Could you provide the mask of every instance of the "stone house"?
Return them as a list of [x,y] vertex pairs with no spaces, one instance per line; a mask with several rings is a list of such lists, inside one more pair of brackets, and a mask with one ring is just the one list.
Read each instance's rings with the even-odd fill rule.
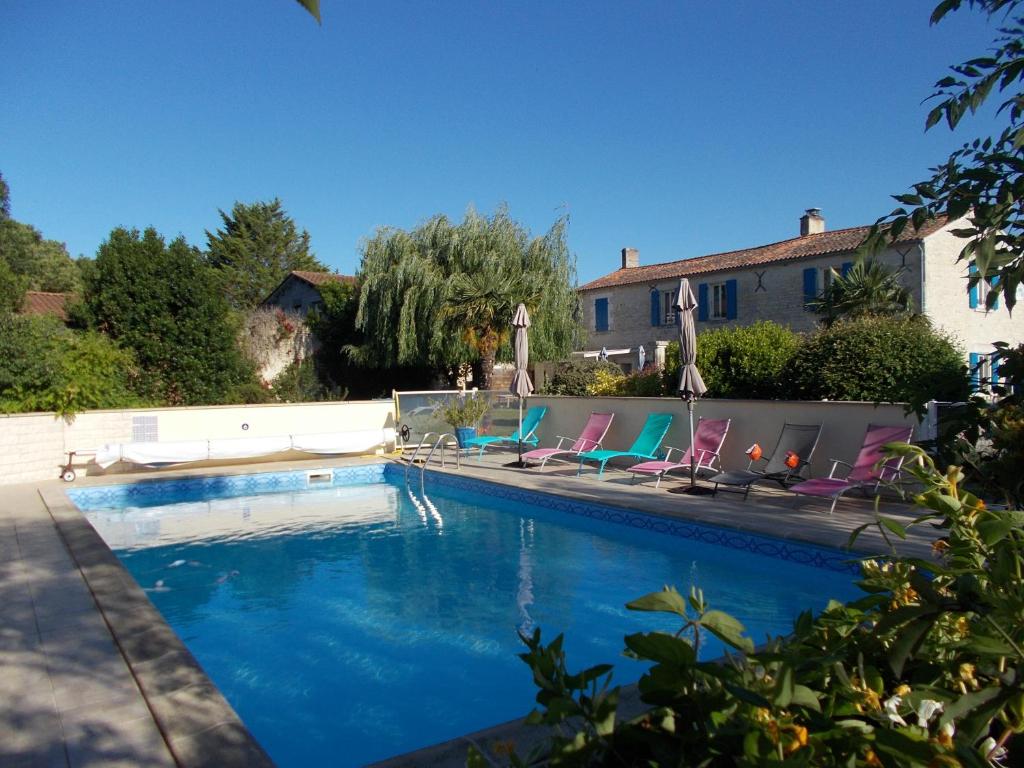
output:
[[[639,346],[645,347],[646,359],[663,365],[666,345],[677,337],[673,307],[680,277],[687,277],[698,300],[697,332],[730,325],[748,325],[761,320],[770,320],[802,333],[815,328],[819,317],[807,308],[808,301],[821,293],[834,270],[841,273],[852,266],[856,250],[870,229],[869,225],[828,232],[819,209],[809,209],[800,219],[799,236],[782,242],[641,267],[637,249],[623,248],[621,268],[579,287],[587,335],[584,349],[575,354],[595,358],[603,349],[628,372],[637,365]],[[967,292],[968,265],[956,260],[964,241],[952,234],[958,223],[937,220],[914,232],[906,231],[876,259],[887,266],[904,268],[901,279],[912,294],[916,305],[938,328],[950,334],[965,352],[965,362],[984,367],[993,350],[992,341],[1024,344],[1024,323],[1020,311],[1012,318],[1002,302],[990,312],[985,309],[985,284]]]
[[322,306],[322,298],[318,287],[326,283],[333,282],[353,285],[357,282],[355,277],[333,273],[292,270],[260,305],[264,307],[279,308],[298,315],[303,319],[314,309]]

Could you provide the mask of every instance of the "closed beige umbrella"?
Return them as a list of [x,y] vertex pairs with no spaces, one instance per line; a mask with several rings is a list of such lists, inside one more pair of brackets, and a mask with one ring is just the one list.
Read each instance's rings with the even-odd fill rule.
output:
[[[686,278],[681,278],[675,305],[679,334],[680,354],[680,379],[678,389],[680,397],[686,400],[689,418],[690,446],[690,455],[693,456],[694,434],[694,401],[706,393],[707,388],[696,365],[697,344],[694,317],[693,313],[697,306],[697,302]],[[695,467],[691,457],[690,470],[691,488],[695,487]]]

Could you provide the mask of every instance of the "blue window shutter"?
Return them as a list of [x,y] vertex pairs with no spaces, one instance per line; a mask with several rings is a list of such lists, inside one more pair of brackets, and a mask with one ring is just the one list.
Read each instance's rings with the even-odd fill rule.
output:
[[844,262],[841,266],[841,276],[845,278],[853,267],[853,262]]
[[[973,309],[978,308],[979,298],[978,284],[975,284],[969,287],[969,307]],[[973,275],[978,271],[974,264],[969,265],[969,275]]]
[[660,300],[660,292],[655,288],[650,291],[650,314],[651,326],[659,326],[661,323]]
[[1000,356],[998,352],[994,352],[989,355],[989,366],[991,373],[991,385],[998,385],[1000,381],[998,370],[1001,360]]
[[595,331],[608,331],[608,298],[595,299]]
[[726,309],[727,315],[727,319],[737,319],[737,279],[731,279],[726,281],[726,301],[727,305]]
[[[994,310],[999,310],[999,295],[994,295],[993,303],[991,308]],[[999,284],[999,279],[998,275],[991,278],[991,284],[993,287]]]
[[803,284],[804,306],[805,310],[810,308],[810,304],[817,298],[817,268],[813,267],[803,269]]
[[973,352],[969,354],[969,365],[970,387],[972,392],[976,392],[980,390],[981,386],[981,378],[979,366],[981,358],[981,354]]
[[707,321],[709,317],[708,302],[708,286],[705,282],[698,285],[698,321]]

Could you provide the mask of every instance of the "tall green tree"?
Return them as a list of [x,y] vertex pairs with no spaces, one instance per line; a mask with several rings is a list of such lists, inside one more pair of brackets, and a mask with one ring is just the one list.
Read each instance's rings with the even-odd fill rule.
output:
[[1000,25],[995,47],[984,55],[951,67],[952,73],[938,81],[932,98],[939,100],[926,117],[926,131],[943,121],[952,131],[965,116],[976,113],[994,93],[1001,97],[999,112],[1008,122],[998,136],[982,137],[966,143],[932,171],[932,177],[913,186],[913,193],[895,196],[902,205],[877,223],[863,250],[876,253],[909,226],[917,228],[930,219],[943,216],[955,221],[965,216],[965,222],[955,232],[965,241],[958,258],[975,266],[969,285],[985,280],[993,284],[987,298],[990,308],[1001,293],[1011,312],[1016,303],[1018,286],[1024,281],[1024,17],[1018,14],[1022,0],[941,0],[930,17],[933,24],[940,22],[951,12],[966,6],[982,12]]
[[214,233],[207,231],[209,263],[218,271],[224,291],[232,307],[239,310],[251,309],[264,299],[291,270],[328,271],[309,250],[309,234],[305,230],[299,231],[295,223],[283,208],[280,200],[275,198],[272,202],[258,202],[251,204],[235,203],[230,214],[219,211],[223,226]]
[[819,314],[826,325],[830,325],[841,318],[853,318],[871,315],[910,317],[914,312],[913,296],[900,280],[904,268],[892,269],[873,259],[858,259],[844,276],[833,269],[830,282],[822,294],[811,306]]
[[19,304],[25,290],[64,292],[78,292],[81,288],[80,272],[70,257],[64,244],[53,240],[45,239],[35,227],[15,220],[10,215],[10,191],[8,185],[0,174],[0,260],[6,268],[0,266],[0,286],[8,295],[0,300],[2,305]]
[[510,359],[509,339],[511,318],[517,304],[523,301],[531,312],[531,356],[535,359],[563,358],[572,349],[579,327],[579,308],[575,288],[575,265],[565,241],[566,221],[560,220],[542,237],[534,237],[502,207],[488,218],[471,209],[459,225],[453,225],[445,216],[435,216],[412,232],[383,229],[365,245],[360,272],[361,291],[356,323],[367,341],[354,353],[358,360],[383,366],[425,364],[440,369],[452,369],[467,361],[476,365],[480,387],[488,389],[495,359]]
[[179,237],[168,246],[152,227],[143,233],[117,228],[100,247],[86,287],[84,302],[90,323],[133,352],[144,373],[139,380],[139,392],[148,399],[185,405],[233,402],[241,388],[254,385],[255,373],[243,358],[237,344],[237,327],[226,301],[219,290],[212,270],[203,260],[200,252]]

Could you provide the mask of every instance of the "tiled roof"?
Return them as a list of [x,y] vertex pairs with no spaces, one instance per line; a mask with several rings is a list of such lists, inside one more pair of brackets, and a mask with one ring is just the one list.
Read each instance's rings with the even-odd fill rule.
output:
[[[581,286],[579,290],[583,291],[637,283],[651,283],[677,278],[757,265],[836,253],[851,252],[857,248],[870,230],[870,226],[857,227],[807,235],[780,242],[752,248],[685,259],[659,264],[620,269]],[[926,223],[919,231],[909,227],[897,238],[897,242],[915,242],[933,233],[946,224],[945,218],[939,218]]]
[[318,286],[328,282],[336,282],[350,284],[354,284],[357,279],[353,276],[343,275],[334,273],[310,271],[293,270],[290,274],[314,286]]
[[74,297],[73,293],[42,292],[36,291],[27,291],[22,305],[21,314],[28,315],[52,315],[63,321],[67,320],[67,305]]

